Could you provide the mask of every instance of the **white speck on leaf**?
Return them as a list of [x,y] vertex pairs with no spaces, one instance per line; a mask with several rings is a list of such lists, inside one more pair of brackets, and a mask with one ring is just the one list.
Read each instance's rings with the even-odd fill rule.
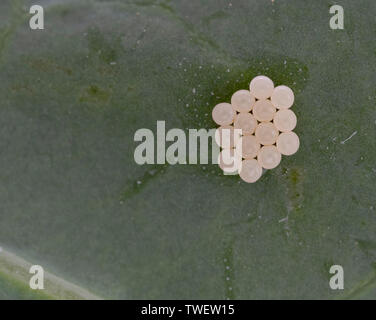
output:
[[354,131],[348,138],[340,142],[342,144],[344,144],[354,136],[357,134],[357,131]]
[[281,219],[278,221],[279,223],[283,222],[288,221],[288,216],[286,216],[286,217]]

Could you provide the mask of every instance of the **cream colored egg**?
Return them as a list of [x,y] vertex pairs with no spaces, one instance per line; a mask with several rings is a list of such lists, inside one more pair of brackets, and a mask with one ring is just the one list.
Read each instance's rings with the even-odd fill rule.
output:
[[291,131],[292,132],[285,132],[280,134],[277,140],[277,141],[276,145],[279,152],[284,155],[291,155],[297,152],[299,148],[300,144],[299,138],[295,133]]
[[239,112],[250,112],[255,102],[255,97],[247,90],[240,90],[238,91],[237,91],[233,94],[231,99],[231,103],[234,109]]
[[281,109],[287,109],[291,107],[293,105],[294,101],[294,94],[292,90],[288,87],[283,85],[279,86],[277,86],[273,91],[271,98],[271,101],[276,108]]
[[241,134],[240,130],[235,130],[233,126],[229,125],[227,126],[222,126],[216,129],[215,134],[215,140],[218,146],[219,146],[223,148],[234,148],[237,142],[240,138]]
[[237,155],[234,149],[223,149],[218,156],[218,164],[221,169],[226,173],[233,173],[240,170],[242,161],[241,157]]
[[258,154],[257,159],[260,165],[261,166],[266,169],[272,169],[278,166],[281,160],[281,154],[277,149],[275,146],[265,146],[260,149]]
[[253,159],[249,160],[243,160],[241,166],[241,168],[239,174],[240,178],[244,181],[248,183],[253,183],[255,182],[261,177],[262,173],[262,168],[258,162],[257,160]]
[[289,109],[282,109],[284,110],[279,110],[274,116],[273,122],[275,126],[279,131],[284,132],[292,131],[296,126],[297,122],[297,118],[294,112]]
[[256,157],[261,146],[260,145],[257,140],[255,136],[251,135],[247,135],[240,138],[236,145],[236,153],[246,159],[251,159]]
[[242,130],[242,134],[252,134],[255,130],[257,126],[257,122],[253,115],[250,113],[240,113],[235,116],[234,127],[234,128]]
[[227,103],[222,103],[218,104],[213,108],[212,115],[213,120],[219,125],[223,126],[224,125],[228,125],[232,124],[233,121],[236,113],[231,104]]
[[266,99],[270,97],[271,97],[272,93],[273,93],[274,85],[273,81],[269,78],[265,76],[261,75],[254,78],[250,83],[250,93],[258,99]]
[[255,104],[253,108],[253,114],[256,119],[261,122],[274,120],[273,119],[273,118],[276,112],[276,108],[273,105],[270,100],[266,99],[267,100],[258,100]]
[[279,132],[272,122],[263,122],[258,125],[256,129],[255,134],[256,137],[258,142],[263,145],[271,145],[275,143],[279,134]]

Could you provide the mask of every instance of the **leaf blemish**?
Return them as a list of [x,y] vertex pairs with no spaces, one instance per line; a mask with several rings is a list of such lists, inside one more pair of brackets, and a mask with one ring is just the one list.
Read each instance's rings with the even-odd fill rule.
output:
[[284,223],[284,227],[286,231],[286,235],[289,236],[290,232],[290,220],[291,213],[297,213],[301,211],[303,200],[303,182],[302,184],[303,177],[303,173],[301,168],[296,167],[292,168],[282,168],[282,176],[285,176],[284,181],[286,187],[287,207],[287,215],[278,221],[280,223]]
[[225,250],[224,255],[224,260],[223,258],[224,266],[225,287],[225,296],[226,300],[230,300],[235,299],[235,297],[233,285],[234,272],[233,271],[234,267],[233,262],[233,249],[231,245],[228,245]]
[[125,200],[134,195],[138,194],[148,183],[152,181],[157,177],[158,177],[166,171],[167,165],[155,165],[153,168],[145,172],[143,176],[138,178],[134,181],[133,182],[130,187],[125,190],[122,194],[120,202],[122,204]]

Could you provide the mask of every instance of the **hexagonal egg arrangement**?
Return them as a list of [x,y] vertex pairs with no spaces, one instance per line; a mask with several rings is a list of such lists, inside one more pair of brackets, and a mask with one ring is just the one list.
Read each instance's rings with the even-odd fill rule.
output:
[[226,173],[238,173],[242,180],[248,183],[255,183],[262,175],[263,169],[272,169],[278,166],[283,155],[293,155],[299,148],[299,137],[292,131],[297,123],[297,117],[290,109],[294,102],[294,93],[289,87],[282,85],[275,87],[273,81],[268,77],[261,75],[251,80],[249,90],[239,90],[232,95],[231,103],[220,103],[215,106],[212,112],[213,119],[220,127],[216,130],[215,139],[221,150],[218,160],[219,167]]

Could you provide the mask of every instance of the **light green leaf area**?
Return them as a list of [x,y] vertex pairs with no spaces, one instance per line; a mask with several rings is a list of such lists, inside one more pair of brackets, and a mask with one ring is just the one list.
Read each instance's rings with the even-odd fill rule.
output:
[[39,292],[33,291],[24,283],[17,281],[2,274],[0,274],[0,300],[22,300],[41,299],[45,300],[50,299],[50,297]]
[[[376,52],[374,40],[376,1],[341,1],[345,14],[345,30],[331,30],[329,25],[331,1],[266,0],[202,1],[38,1],[45,7],[45,31],[31,31],[28,24],[30,1],[1,1],[0,46],[0,169],[0,244],[28,260],[41,265],[50,272],[105,298],[128,299],[313,299],[376,298],[376,148],[375,70]],[[215,128],[210,113],[215,104],[229,100],[234,91],[247,88],[251,79],[258,74],[268,75],[277,85],[286,84],[294,90],[300,148],[297,154],[283,158],[279,168],[267,171],[257,183],[248,185],[235,176],[224,176],[216,165],[137,165],[134,160],[134,132],[142,127],[156,131],[156,120],[165,120],[167,128]],[[345,290],[335,291],[329,288],[329,267],[335,263],[344,267]]]

